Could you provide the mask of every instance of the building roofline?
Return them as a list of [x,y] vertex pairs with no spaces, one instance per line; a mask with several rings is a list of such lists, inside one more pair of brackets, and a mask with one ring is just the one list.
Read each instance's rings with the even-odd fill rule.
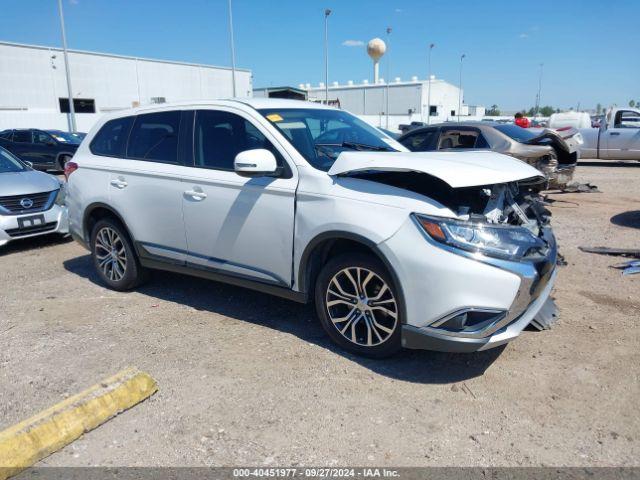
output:
[[[66,50],[71,53],[81,54],[121,59],[145,61],[159,63],[206,68],[226,70],[232,70],[230,67],[184,62],[150,58],[145,57],[131,56],[107,53],[82,50],[68,49]],[[36,45],[11,42],[4,41],[0,41],[0,46],[9,46],[23,48],[27,48],[62,52],[64,50],[59,47]],[[236,68],[236,71],[248,72],[251,73],[251,69],[240,68]]]
[[[433,80],[423,79],[425,80],[408,81],[377,83],[355,83],[351,85],[347,84],[340,84],[337,86],[333,85],[329,85],[328,90],[337,89],[371,88],[382,88],[398,86],[422,85],[426,85],[430,82],[435,83],[445,83],[452,86],[457,87],[456,85],[450,83],[443,79],[431,79]],[[324,91],[326,87],[313,86],[304,90],[308,92],[313,91]]]

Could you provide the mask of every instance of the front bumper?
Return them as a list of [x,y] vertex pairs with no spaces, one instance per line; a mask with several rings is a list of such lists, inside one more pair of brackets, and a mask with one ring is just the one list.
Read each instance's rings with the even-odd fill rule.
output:
[[[414,223],[409,221],[392,237],[379,245],[395,271],[404,305],[406,322],[402,331],[403,347],[458,352],[484,350],[506,343],[513,339],[538,315],[549,311],[545,306],[550,297],[556,276],[557,246],[551,228],[544,229],[544,236],[548,247],[544,255],[532,260],[518,262],[493,258],[437,244]],[[469,320],[462,327],[453,325],[460,315],[468,315]]]
[[553,288],[557,272],[554,270],[552,276],[538,297],[514,320],[489,336],[477,338],[448,336],[432,332],[424,328],[419,328],[405,324],[402,328],[402,346],[410,349],[421,349],[451,352],[470,352],[486,350],[505,344],[516,338],[536,317],[542,309],[552,301],[550,294]]
[[[31,214],[11,215],[0,215],[0,247],[11,241],[37,236],[55,233],[66,234],[69,230],[67,207],[65,206],[54,204],[50,209],[43,212],[39,212]],[[30,217],[41,217],[36,220],[24,220]]]

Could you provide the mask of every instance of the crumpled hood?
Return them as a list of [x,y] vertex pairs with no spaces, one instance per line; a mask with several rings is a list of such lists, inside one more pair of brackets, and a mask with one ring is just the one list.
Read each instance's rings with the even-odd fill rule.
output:
[[544,177],[542,173],[526,163],[509,156],[489,151],[473,151],[466,152],[342,152],[328,171],[328,175],[339,175],[353,172],[372,171],[394,171],[401,172],[412,171],[427,174],[440,179],[454,188],[488,185],[518,181],[538,177]]
[[41,172],[33,170],[27,170],[19,172],[0,173],[0,197],[5,196],[11,196],[32,194],[37,193],[50,192],[60,188],[60,182],[54,176]]

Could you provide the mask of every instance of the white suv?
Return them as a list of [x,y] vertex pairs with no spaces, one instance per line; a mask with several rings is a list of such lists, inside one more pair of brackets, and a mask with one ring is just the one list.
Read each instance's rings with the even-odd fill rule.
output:
[[142,281],[148,268],[192,274],[305,302],[314,301],[322,325],[334,342],[358,354],[382,357],[406,347],[450,351],[484,350],[511,341],[530,323],[546,326],[554,314],[549,295],[554,282],[557,250],[546,211],[537,199],[536,185],[544,180],[541,173],[523,162],[492,152],[410,153],[391,138],[345,111],[307,102],[270,99],[245,99],[151,106],[110,115],[96,124],[67,167],[70,228],[75,238],[92,252],[94,264],[103,282],[115,290],[132,289]]

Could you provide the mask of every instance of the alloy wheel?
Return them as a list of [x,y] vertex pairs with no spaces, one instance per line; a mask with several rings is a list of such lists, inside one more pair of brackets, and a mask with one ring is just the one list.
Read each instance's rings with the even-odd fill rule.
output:
[[97,232],[95,243],[95,253],[98,266],[106,278],[112,281],[119,281],[124,277],[127,266],[127,258],[125,246],[119,234],[113,228],[107,227],[103,227]]
[[398,308],[396,300],[391,289],[383,279],[374,272],[362,267],[348,267],[337,272],[329,282],[325,297],[325,304],[330,321],[342,336],[351,342],[364,347],[372,347],[382,344],[390,338],[397,327],[398,319]]

